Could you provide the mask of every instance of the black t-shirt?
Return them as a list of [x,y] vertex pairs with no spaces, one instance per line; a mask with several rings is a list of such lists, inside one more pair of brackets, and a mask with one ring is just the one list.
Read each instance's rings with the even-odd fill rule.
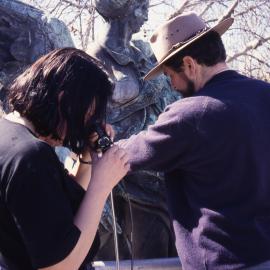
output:
[[[0,249],[0,255],[10,261],[16,265],[17,269],[35,269],[52,265],[64,259],[72,250],[75,246],[80,236],[80,230],[73,224],[73,219],[79,205],[84,195],[84,191],[66,172],[57,157],[53,148],[46,143],[36,138],[25,126],[2,119],[0,121],[0,131],[1,135],[0,142]],[[95,241],[84,263],[91,261],[95,254],[99,245],[97,236]]]

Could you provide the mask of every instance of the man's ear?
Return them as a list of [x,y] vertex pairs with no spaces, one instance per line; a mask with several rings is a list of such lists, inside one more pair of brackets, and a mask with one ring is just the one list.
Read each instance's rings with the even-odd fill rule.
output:
[[184,70],[186,75],[190,80],[194,81],[196,78],[197,68],[197,64],[196,59],[195,61],[192,57],[188,56],[185,56],[182,61],[183,61]]

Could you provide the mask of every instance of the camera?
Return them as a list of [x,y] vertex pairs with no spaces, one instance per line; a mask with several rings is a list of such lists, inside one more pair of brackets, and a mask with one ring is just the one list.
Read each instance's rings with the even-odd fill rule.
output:
[[106,133],[104,129],[100,124],[96,124],[95,127],[95,131],[98,135],[98,138],[94,146],[94,150],[96,151],[100,151],[99,150],[103,153],[107,151],[113,143],[109,136]]

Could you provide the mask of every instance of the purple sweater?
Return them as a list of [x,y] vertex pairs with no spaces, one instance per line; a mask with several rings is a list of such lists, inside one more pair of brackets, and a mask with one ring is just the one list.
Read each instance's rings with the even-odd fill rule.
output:
[[156,123],[145,131],[131,137],[121,144],[128,150],[132,170],[146,169],[165,172],[169,206],[176,236],[176,245],[182,265],[185,270],[192,270],[211,269],[220,270],[241,269],[270,259],[270,85],[264,82],[248,78],[233,71],[226,71],[214,76],[195,96],[177,101],[166,108],[165,112],[160,115]]

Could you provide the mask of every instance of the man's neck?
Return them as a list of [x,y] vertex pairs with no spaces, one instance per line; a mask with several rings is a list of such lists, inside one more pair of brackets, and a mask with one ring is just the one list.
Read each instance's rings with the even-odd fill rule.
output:
[[212,78],[216,75],[220,73],[229,69],[226,63],[224,62],[220,63],[219,63],[214,66],[210,67],[204,66],[202,66],[201,71],[200,81],[198,85],[198,90],[204,87],[205,84]]

